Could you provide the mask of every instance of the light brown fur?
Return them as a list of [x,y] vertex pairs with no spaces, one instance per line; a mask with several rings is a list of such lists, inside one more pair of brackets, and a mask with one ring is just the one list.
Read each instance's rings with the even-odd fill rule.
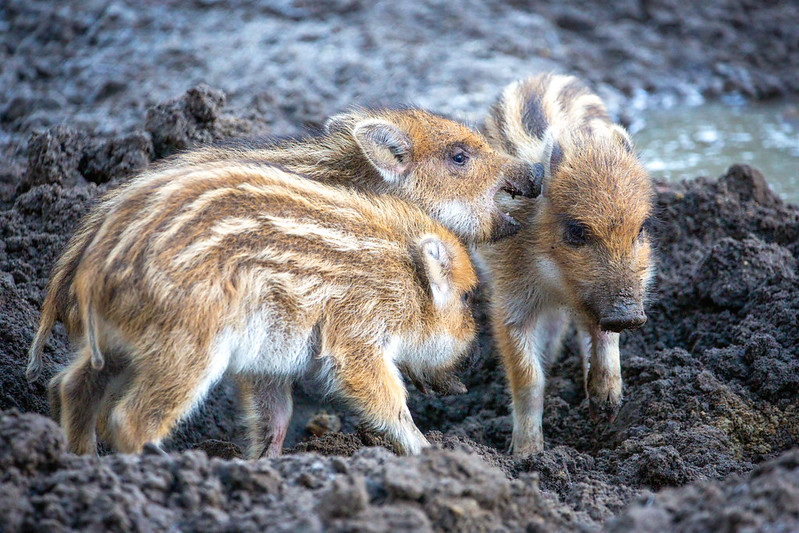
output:
[[[157,443],[204,397],[211,385],[225,373],[237,375],[250,422],[253,457],[279,454],[291,410],[290,383],[301,373],[315,370],[326,387],[341,394],[374,427],[383,432],[401,453],[414,453],[427,444],[411,419],[397,365],[418,376],[452,367],[474,338],[474,323],[463,296],[475,287],[476,277],[465,248],[455,236],[416,207],[390,196],[370,196],[320,184],[263,162],[229,159],[186,166],[161,167],[137,178],[107,198],[88,217],[97,226],[89,243],[73,244],[67,250],[82,249],[69,293],[75,294],[82,332],[73,331],[79,355],[50,385],[70,449],[76,453],[95,452],[95,426],[121,452],[139,452],[146,443]],[[91,363],[94,350],[102,354],[101,369]]]
[[[499,188],[515,193],[533,195],[541,191],[532,181],[530,165],[493,149],[482,135],[458,123],[419,109],[410,108],[390,110],[356,110],[330,118],[323,134],[296,139],[239,140],[189,151],[160,164],[155,171],[180,172],[201,164],[228,161],[246,161],[258,165],[279,165],[286,169],[325,183],[341,185],[372,193],[385,193],[400,197],[418,206],[469,243],[501,238],[517,231],[518,225],[500,211],[493,200]],[[115,203],[113,192],[83,222],[54,268],[42,309],[42,318],[29,354],[28,379],[33,382],[41,375],[43,350],[56,319],[62,320],[70,337],[81,334],[83,329],[72,282],[77,265],[105,217],[105,210]],[[469,155],[464,165],[458,165],[452,159],[460,151]]]
[[585,384],[593,415],[605,410],[612,418],[621,400],[621,378],[618,351],[618,331],[641,324],[645,318],[643,307],[647,285],[652,274],[651,244],[645,224],[651,215],[653,194],[650,180],[635,154],[628,134],[619,126],[611,122],[601,100],[574,77],[543,74],[509,85],[486,119],[486,133],[494,146],[537,165],[544,178],[543,195],[536,199],[510,200],[503,205],[523,227],[518,234],[480,249],[491,284],[491,322],[507,373],[513,396],[514,424],[512,447],[515,454],[521,455],[542,450],[541,417],[546,359],[557,353],[570,316],[575,319],[583,342]]

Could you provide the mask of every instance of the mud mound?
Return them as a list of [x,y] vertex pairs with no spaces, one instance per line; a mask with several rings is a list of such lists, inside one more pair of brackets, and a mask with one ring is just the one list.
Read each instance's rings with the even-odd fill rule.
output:
[[650,499],[633,505],[609,525],[608,531],[646,533],[678,530],[688,532],[727,531],[799,531],[799,453],[795,450],[756,468],[746,476],[721,482],[702,483],[676,490],[667,490]]
[[64,442],[56,425],[39,416],[11,411],[0,416],[0,431],[4,444],[0,456],[4,473],[0,483],[0,511],[9,530],[41,530],[78,531],[106,529],[120,530],[243,531],[268,530],[296,531],[346,530],[371,531],[493,530],[502,529],[537,531],[565,528],[575,518],[567,511],[557,510],[540,494],[533,479],[510,481],[501,470],[487,465],[476,454],[432,449],[418,457],[400,458],[381,448],[362,448],[350,458],[326,457],[311,453],[253,462],[210,459],[202,452],[186,452],[165,457],[157,453],[138,456],[113,455],[99,459],[73,456],[63,452]]
[[[649,321],[641,330],[621,335],[625,401],[615,422],[598,426],[590,421],[581,382],[582,372],[573,339],[549,368],[544,424],[546,451],[536,456],[515,460],[506,455],[511,431],[507,386],[485,325],[484,301],[478,297],[477,317],[482,329],[476,351],[461,371],[468,393],[444,397],[411,392],[410,405],[416,421],[438,448],[419,458],[401,458],[368,447],[381,444],[379,438],[356,429],[356,420],[337,404],[327,405],[310,390],[299,393],[287,456],[276,461],[240,462],[243,434],[233,385],[223,381],[207,404],[176,432],[166,448],[178,452],[199,448],[215,459],[197,451],[162,456],[110,456],[97,460],[66,455],[55,425],[31,413],[47,414],[44,385],[27,385],[24,376],[26,352],[34,333],[48,273],[76,224],[102,192],[123,182],[126,174],[147,165],[152,158],[190,144],[258,128],[257,124],[222,114],[220,93],[202,86],[152,109],[145,125],[126,136],[109,137],[63,126],[43,133],[27,169],[18,175],[14,196],[0,200],[0,407],[3,411],[1,434],[21,446],[5,445],[0,452],[2,503],[13,529],[30,527],[39,515],[54,528],[116,527],[130,529],[159,529],[173,523],[188,531],[285,524],[287,529],[320,528],[323,523],[342,529],[481,528],[597,529],[632,502],[664,488],[714,486],[695,485],[751,472],[755,465],[796,447],[799,440],[799,364],[799,288],[796,283],[799,252],[799,211],[773,195],[762,175],[747,166],[735,166],[719,179],[700,178],[677,185],[657,185],[659,268],[648,311]],[[44,354],[50,373],[69,360],[70,354],[62,327],[57,326]],[[307,421],[324,409],[340,417],[342,430],[313,438],[304,432]],[[762,484],[780,481],[763,476]]]

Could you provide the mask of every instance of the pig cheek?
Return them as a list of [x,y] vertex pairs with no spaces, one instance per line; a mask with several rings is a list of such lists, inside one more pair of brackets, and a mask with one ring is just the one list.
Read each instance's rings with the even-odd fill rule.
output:
[[568,265],[564,270],[567,278],[566,284],[574,306],[593,319],[595,315],[595,310],[603,305],[602,299],[603,295],[599,288],[603,283],[602,268],[593,259],[590,248],[586,245],[577,250],[571,250],[567,255],[563,264]]
[[447,181],[439,179],[442,175],[441,168],[437,168],[428,161],[412,162],[411,165],[412,170],[411,175],[412,179],[407,180],[408,186],[413,189],[414,193],[418,196],[422,197],[429,196],[432,190],[433,181]]
[[651,248],[649,242],[646,240],[637,252],[633,266],[635,272],[640,273],[637,277],[637,292],[643,298],[651,283],[654,272],[654,268],[651,259]]
[[491,164],[482,157],[473,158],[469,167],[465,167],[462,176],[456,177],[459,191],[464,196],[468,196],[475,199],[492,196],[500,184],[503,178],[500,167]]
[[572,305],[579,308],[583,307],[581,295],[585,294],[586,281],[582,275],[586,272],[581,266],[585,260],[580,253],[572,249],[561,243],[551,246],[552,258],[538,266],[550,285],[557,286],[560,293],[570,300]]

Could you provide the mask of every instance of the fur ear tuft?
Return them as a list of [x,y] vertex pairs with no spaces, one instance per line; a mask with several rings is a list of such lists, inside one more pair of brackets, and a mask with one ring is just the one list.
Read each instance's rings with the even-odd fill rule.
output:
[[634,146],[631,138],[629,134],[626,129],[616,123],[611,126],[611,131],[614,140],[620,144],[630,153],[634,153]]
[[423,239],[420,245],[421,258],[430,283],[434,300],[437,305],[444,305],[449,299],[451,295],[453,286],[452,277],[452,259],[445,245],[441,240],[434,236],[430,236]]
[[340,113],[329,117],[324,123],[323,127],[323,131],[328,134],[332,134],[349,128],[354,120],[353,114],[349,113]]
[[360,122],[355,125],[353,132],[356,140],[366,156],[387,182],[394,183],[400,180],[407,172],[409,166],[408,161],[412,147],[410,137],[397,126],[389,122],[382,120],[369,119]]

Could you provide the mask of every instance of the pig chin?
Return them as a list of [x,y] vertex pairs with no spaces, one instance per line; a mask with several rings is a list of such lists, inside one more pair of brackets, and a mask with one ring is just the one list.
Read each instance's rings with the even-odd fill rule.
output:
[[577,311],[575,314],[577,319],[581,322],[583,326],[587,331],[598,332],[602,331],[600,325],[600,320],[595,312],[587,305],[584,302],[580,302],[579,305],[575,306]]
[[521,225],[513,218],[509,215],[500,211],[499,211],[495,217],[491,235],[489,239],[490,242],[494,242],[516,234],[521,229]]

